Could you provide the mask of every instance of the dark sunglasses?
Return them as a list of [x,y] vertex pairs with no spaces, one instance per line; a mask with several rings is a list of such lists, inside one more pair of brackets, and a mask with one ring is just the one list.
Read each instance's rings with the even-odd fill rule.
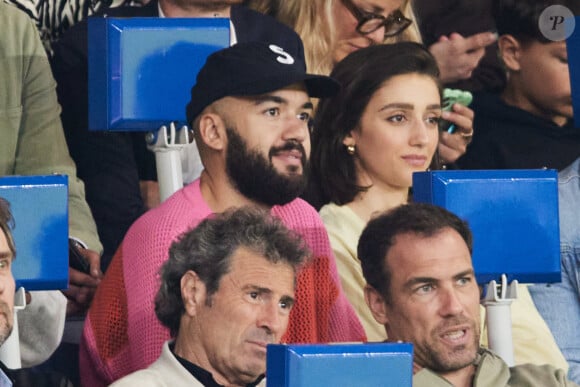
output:
[[382,15],[362,11],[350,0],[340,0],[343,4],[357,20],[358,22],[356,29],[360,34],[365,35],[372,33],[382,27],[385,27],[384,38],[395,36],[399,34],[412,24],[412,20],[405,17],[400,10],[396,10],[386,17]]

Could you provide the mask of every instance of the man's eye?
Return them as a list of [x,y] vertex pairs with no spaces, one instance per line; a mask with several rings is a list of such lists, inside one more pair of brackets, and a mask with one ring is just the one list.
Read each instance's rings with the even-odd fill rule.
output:
[[3,260],[0,260],[0,269],[6,269],[10,268],[10,261],[5,259],[1,259]]
[[266,115],[274,117],[277,116],[279,116],[279,108],[270,108],[265,111]]
[[458,284],[464,286],[462,285],[466,285],[470,283],[471,282],[471,278],[469,277],[463,277],[458,280]]
[[298,114],[298,118],[303,121],[309,122],[311,118],[310,114],[305,112]]
[[434,286],[430,284],[426,284],[424,285],[423,285],[418,288],[417,289],[417,293],[422,294],[426,294],[430,292],[434,289]]
[[279,306],[281,310],[285,312],[289,312],[292,308],[294,303],[292,300],[282,300],[279,302]]
[[258,299],[259,295],[259,293],[257,292],[250,292],[249,294],[250,298],[254,299]]

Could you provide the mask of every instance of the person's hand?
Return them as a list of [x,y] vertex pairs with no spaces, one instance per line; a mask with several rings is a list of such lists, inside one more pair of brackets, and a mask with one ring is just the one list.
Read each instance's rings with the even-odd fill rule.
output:
[[474,70],[485,53],[485,48],[497,40],[497,35],[491,32],[482,32],[465,38],[458,33],[452,33],[449,37],[445,36],[441,36],[438,41],[430,46],[429,50],[435,58],[440,70],[440,78],[444,84],[470,78]]
[[100,269],[100,256],[97,252],[87,249],[79,248],[79,253],[86,258],[90,265],[90,273],[89,275],[69,267],[69,289],[63,292],[68,299],[67,308],[67,316],[76,315],[83,315],[88,309],[92,300],[97,287],[102,277]]
[[453,163],[466,152],[467,147],[471,141],[473,136],[473,121],[474,113],[472,109],[463,105],[457,103],[452,106],[452,111],[442,111],[442,118],[456,125],[456,131],[452,134],[444,131],[440,132],[438,149],[440,161],[445,164]]

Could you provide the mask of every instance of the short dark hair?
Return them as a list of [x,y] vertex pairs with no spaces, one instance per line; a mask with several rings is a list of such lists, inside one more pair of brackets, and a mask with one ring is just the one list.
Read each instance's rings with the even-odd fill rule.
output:
[[467,223],[454,214],[445,209],[434,205],[421,203],[411,203],[396,207],[377,216],[370,220],[360,236],[357,249],[358,257],[361,262],[363,274],[367,283],[381,293],[389,303],[390,299],[390,286],[391,274],[390,269],[386,263],[386,258],[398,235],[413,234],[428,237],[434,236],[445,229],[450,228],[458,232],[468,247],[470,254],[472,253],[472,234]]
[[9,248],[12,254],[13,260],[16,256],[16,249],[11,230],[13,229],[15,224],[14,219],[10,210],[10,205],[8,201],[0,196],[0,230],[4,232],[7,242]]
[[543,43],[550,43],[551,41],[543,35],[539,28],[539,18],[542,12],[548,7],[552,5],[561,5],[566,7],[576,16],[580,15],[580,1],[576,0],[494,0],[492,6],[492,12],[498,34],[501,35],[512,35],[522,43],[526,44],[532,41],[537,41]]
[[272,263],[282,262],[288,264],[296,271],[311,254],[301,237],[284,226],[280,219],[274,217],[264,210],[250,207],[236,208],[220,214],[213,215],[199,223],[196,227],[182,234],[169,248],[169,258],[161,268],[161,285],[155,299],[155,312],[162,324],[169,328],[173,337],[178,333],[181,317],[185,311],[181,293],[181,278],[189,270],[194,271],[205,285],[207,289],[207,304],[211,306],[211,296],[218,291],[221,279],[230,269],[232,255],[242,246],[264,257]]
[[352,201],[357,194],[369,188],[357,185],[354,159],[347,152],[343,142],[348,133],[357,127],[365,109],[373,95],[389,79],[398,75],[417,73],[432,77],[441,91],[439,80],[439,72],[435,59],[422,45],[410,42],[401,42],[392,44],[372,46],[353,52],[336,65],[331,76],[342,84],[342,89],[336,96],[323,99],[319,103],[315,117],[312,138],[311,175],[313,186],[319,183],[324,204],[329,201],[342,205]]

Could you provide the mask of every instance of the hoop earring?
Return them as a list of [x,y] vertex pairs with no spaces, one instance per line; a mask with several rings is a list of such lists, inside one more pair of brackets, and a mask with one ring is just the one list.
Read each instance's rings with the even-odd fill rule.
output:
[[356,151],[355,145],[347,145],[346,148],[347,153],[352,156],[353,155],[355,154],[355,149]]

